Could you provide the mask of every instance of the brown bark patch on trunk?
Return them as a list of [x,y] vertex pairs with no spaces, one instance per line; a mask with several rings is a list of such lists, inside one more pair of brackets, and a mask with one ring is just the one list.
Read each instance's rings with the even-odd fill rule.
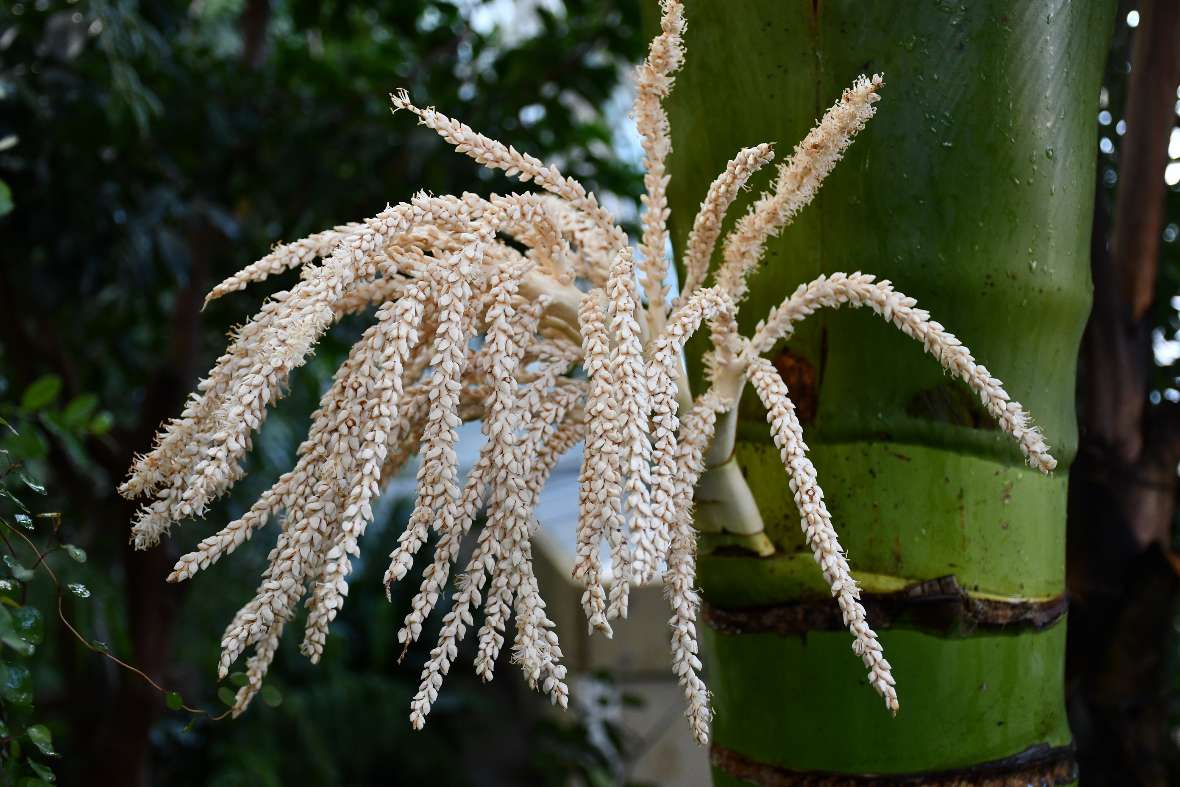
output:
[[801,424],[806,425],[813,423],[816,415],[818,395],[817,384],[817,376],[815,368],[808,360],[785,348],[773,358],[772,362],[779,374],[786,384],[796,408],[796,412]]
[[[1021,631],[1047,629],[1065,617],[1067,602],[1064,595],[1045,600],[977,598],[970,595],[952,575],[914,584],[898,592],[885,594],[863,593],[861,600],[869,617],[879,629],[906,626],[945,636],[964,636],[980,630]],[[841,612],[833,598],[818,597],[813,599],[768,606],[734,609],[724,609],[706,603],[702,605],[703,621],[713,629],[731,634],[772,633],[784,635],[803,635],[810,631],[842,631],[846,627]]]
[[1046,787],[1071,783],[1077,779],[1077,770],[1072,747],[1051,747],[1046,744],[1038,744],[1012,756],[955,769],[915,773],[883,774],[847,774],[817,771],[798,771],[755,761],[733,750],[714,744],[711,748],[711,761],[715,767],[736,778],[762,787],[858,787],[862,785],[905,785],[909,787]]

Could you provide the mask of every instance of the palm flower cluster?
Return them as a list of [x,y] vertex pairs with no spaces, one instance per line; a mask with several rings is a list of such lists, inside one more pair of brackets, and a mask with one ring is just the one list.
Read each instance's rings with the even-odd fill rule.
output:
[[[294,464],[243,514],[179,559],[168,581],[184,582],[233,551],[274,518],[280,529],[255,597],[237,613],[223,635],[220,675],[250,650],[233,712],[240,713],[258,691],[285,629],[304,599],[307,610],[302,652],[317,661],[348,590],[348,574],[383,484],[417,454],[417,503],[390,556],[386,586],[405,578],[428,542],[434,550],[398,639],[409,648],[451,585],[451,600],[409,711],[413,727],[422,727],[467,630],[478,625],[476,671],[488,681],[511,629],[513,657],[531,685],[564,707],[569,696],[558,638],[538,589],[531,548],[536,498],[561,454],[583,443],[575,579],[584,589],[582,604],[591,630],[611,635],[611,620],[626,617],[630,586],[661,580],[669,598],[672,662],[687,699],[687,715],[697,740],[707,740],[711,711],[698,656],[692,497],[714,441],[724,439],[739,395],[749,381],[765,406],[809,546],[843,614],[872,685],[893,713],[898,707],[894,678],[866,615],[823,497],[787,387],[764,355],[817,308],[867,307],[917,341],[954,375],[967,383],[1035,467],[1047,473],[1056,464],[1023,410],[958,340],[907,297],[870,275],[836,273],[802,285],[745,337],[737,331],[736,315],[766,245],[809,201],[873,111],[883,79],[859,77],[778,169],[776,180],[722,239],[722,220],[749,178],[774,158],[768,144],[741,150],[708,189],[682,253],[683,287],[674,302],[666,294],[669,127],[663,104],[683,59],[684,12],[679,0],[663,0],[661,29],[638,73],[634,114],[643,143],[646,194],[636,263],[626,235],[586,188],[544,163],[397,93],[391,100],[474,160],[538,188],[505,196],[417,196],[367,219],[281,246],[213,289],[212,300],[291,268],[302,269],[298,285],[270,297],[257,315],[234,332],[229,347],[146,455],[137,458],[121,491],[128,496],[150,496],[131,528],[136,548],[153,546],[178,521],[200,516],[238,480],[255,431],[324,332],[345,315],[377,309],[324,395]],[[681,359],[686,339],[703,328],[709,331],[708,387],[693,397]],[[457,471],[457,427],[478,418],[487,439],[466,478]],[[709,267],[720,242],[720,264]]]

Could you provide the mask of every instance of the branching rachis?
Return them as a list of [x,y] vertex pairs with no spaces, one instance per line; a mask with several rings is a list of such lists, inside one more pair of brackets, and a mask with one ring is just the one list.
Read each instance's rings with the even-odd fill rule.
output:
[[[683,59],[683,8],[678,0],[664,0],[661,30],[639,70],[635,111],[648,171],[638,267],[623,231],[583,186],[543,163],[397,93],[392,100],[474,160],[539,187],[537,192],[499,196],[418,196],[370,218],[279,247],[212,290],[208,298],[221,297],[288,268],[302,268],[300,284],[274,295],[241,329],[178,417],[163,427],[153,451],[137,459],[121,491],[151,497],[132,526],[135,546],[150,547],[179,520],[199,516],[238,479],[251,439],[292,373],[336,319],[376,305],[375,321],[355,345],[322,399],[295,464],[244,514],[180,559],[169,579],[183,582],[232,551],[274,517],[282,527],[255,598],[239,611],[224,634],[221,674],[252,647],[235,713],[257,693],[283,630],[304,597],[309,609],[302,650],[316,661],[347,592],[347,576],[382,483],[418,453],[418,502],[391,555],[386,584],[403,580],[434,531],[434,554],[398,638],[410,646],[453,576],[455,593],[411,708],[411,723],[422,727],[477,608],[484,608],[475,667],[488,680],[513,620],[512,653],[530,683],[564,707],[568,695],[557,637],[537,588],[530,543],[537,495],[560,454],[583,441],[575,578],[585,587],[582,603],[591,629],[610,634],[612,619],[626,616],[630,584],[662,577],[671,604],[673,667],[687,695],[689,721],[698,740],[707,740],[710,712],[697,649],[691,497],[712,441],[731,439],[729,414],[748,380],[765,405],[809,544],[851,631],[872,685],[892,712],[899,708],[893,679],[838,541],[786,386],[763,355],[819,307],[866,306],[919,342],[947,369],[970,385],[1034,467],[1048,473],[1056,464],[1023,410],[952,335],[888,283],[863,274],[833,274],[802,285],[747,336],[739,334],[735,317],[767,243],[805,206],[873,113],[882,79],[858,78],[779,168],[777,179],[723,240],[722,219],[749,178],[774,157],[769,144],[741,150],[708,190],[682,255],[685,288],[671,305],[663,288],[666,270],[668,121],[661,104]],[[710,331],[709,387],[693,398],[681,362],[684,342],[704,325]],[[488,440],[467,478],[459,478],[455,448],[460,423],[479,418]],[[487,513],[467,565],[452,569],[480,511]],[[727,482],[735,499],[750,496],[736,473]],[[722,261],[710,280],[709,263],[720,240]],[[610,572],[598,560],[603,541],[610,547]]]

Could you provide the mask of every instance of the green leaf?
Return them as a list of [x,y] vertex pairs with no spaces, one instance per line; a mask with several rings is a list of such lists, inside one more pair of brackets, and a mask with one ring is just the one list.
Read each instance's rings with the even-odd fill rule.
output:
[[235,693],[228,686],[223,686],[218,689],[217,696],[224,705],[231,706],[235,703]]
[[0,697],[6,702],[18,707],[27,709],[32,707],[33,696],[30,673],[26,666],[19,664],[2,663],[0,667]]
[[35,760],[30,759],[26,761],[30,767],[39,778],[45,782],[51,783],[55,782],[55,775],[51,769]]
[[234,686],[241,687],[247,685],[248,681],[248,676],[243,672],[236,672],[229,675],[229,680]]
[[12,555],[3,555],[3,561],[8,567],[16,579],[26,583],[34,577],[34,572],[20,563]]
[[6,439],[6,445],[13,458],[19,461],[27,461],[41,459],[47,456],[49,451],[49,442],[41,430],[33,429],[27,429],[17,435]]
[[113,416],[108,412],[104,411],[94,416],[89,425],[89,431],[96,436],[100,436],[108,433],[113,425]]
[[35,651],[35,647],[25,642],[18,637],[12,634],[0,635],[0,641],[21,655],[27,657],[32,655]]
[[51,404],[57,399],[62,387],[61,379],[55,375],[45,375],[33,382],[24,392],[20,406],[21,410],[30,413],[35,413]]
[[8,608],[0,605],[0,642],[12,649],[22,656],[31,656],[35,650],[34,645],[21,635],[15,616],[15,612],[9,612]]
[[27,729],[26,733],[31,742],[44,754],[48,756],[58,756],[57,752],[53,748],[51,732],[46,726],[38,724],[32,726]]
[[0,216],[5,215],[13,210],[14,206],[10,187],[2,180],[0,180]]
[[86,427],[93,417],[98,405],[98,397],[93,394],[83,394],[73,399],[61,412],[61,420],[64,426],[72,430],[78,431]]
[[9,500],[20,509],[25,512],[28,512],[28,509],[20,499],[18,498],[4,486],[0,486],[0,497],[3,497]]
[[37,608],[30,606],[23,606],[11,612],[15,633],[24,641],[34,646],[43,643],[43,618],[41,613]]
[[176,711],[181,710],[184,704],[182,696],[178,692],[172,691],[165,694],[165,702],[166,706],[169,710]]
[[23,471],[19,471],[18,476],[20,479],[29,489],[38,494],[43,495],[47,494],[45,487],[39,483],[35,481]]
[[74,545],[70,544],[66,544],[63,548],[70,558],[79,563],[85,563],[87,560],[87,555],[85,551]]
[[260,694],[261,698],[266,705],[270,707],[277,707],[282,704],[283,698],[282,693],[272,685],[268,684],[262,687]]

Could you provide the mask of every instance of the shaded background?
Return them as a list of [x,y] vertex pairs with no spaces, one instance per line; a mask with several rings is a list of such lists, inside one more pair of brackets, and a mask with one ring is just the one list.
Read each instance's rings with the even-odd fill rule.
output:
[[[224,332],[296,275],[199,307],[208,288],[283,241],[369,215],[422,189],[438,193],[508,191],[513,185],[452,152],[407,116],[390,116],[385,95],[397,87],[488,134],[558,163],[632,220],[640,185],[634,138],[627,119],[629,68],[643,53],[639,0],[460,1],[162,0],[33,0],[0,7],[0,414],[15,427],[0,446],[49,492],[43,497],[12,473],[4,481],[33,510],[62,512],[60,538],[89,554],[84,564],[61,552],[45,559],[90,594],[66,593],[66,612],[82,631],[196,706],[220,708],[214,670],[219,633],[256,584],[269,544],[262,538],[188,588],[163,583],[171,563],[206,533],[206,523],[187,526],[162,548],[134,555],[125,544],[133,507],[113,494],[135,451],[142,451],[224,345]],[[1079,415],[1083,448],[1070,493],[1070,708],[1084,772],[1097,784],[1142,762],[1132,781],[1163,784],[1175,775],[1180,729],[1175,504],[1180,435],[1169,406],[1180,402],[1180,129],[1179,3],[1156,0],[1121,7],[1095,129],[1100,138],[1094,250],[1096,306],[1083,348]],[[313,669],[288,640],[271,673],[275,706],[257,702],[240,721],[215,723],[167,708],[164,695],[113,662],[85,649],[57,621],[51,584],[21,580],[22,563],[6,567],[23,590],[11,604],[42,609],[45,642],[30,656],[0,649],[0,716],[15,728],[35,719],[51,730],[60,759],[49,758],[61,784],[615,784],[644,742],[622,727],[586,713],[553,718],[507,668],[486,688],[458,665],[424,732],[411,735],[406,718],[424,653],[413,650],[400,667],[394,633],[409,598],[387,605],[379,588],[383,565],[361,562],[323,664]],[[256,443],[250,475],[208,517],[213,524],[232,518],[290,463],[312,407],[360,327],[356,321],[336,328],[301,373]],[[406,501],[390,498],[367,538],[389,544],[407,514]],[[12,772],[26,757],[10,749],[1,759]],[[0,515],[13,519],[17,504],[0,499]]]

